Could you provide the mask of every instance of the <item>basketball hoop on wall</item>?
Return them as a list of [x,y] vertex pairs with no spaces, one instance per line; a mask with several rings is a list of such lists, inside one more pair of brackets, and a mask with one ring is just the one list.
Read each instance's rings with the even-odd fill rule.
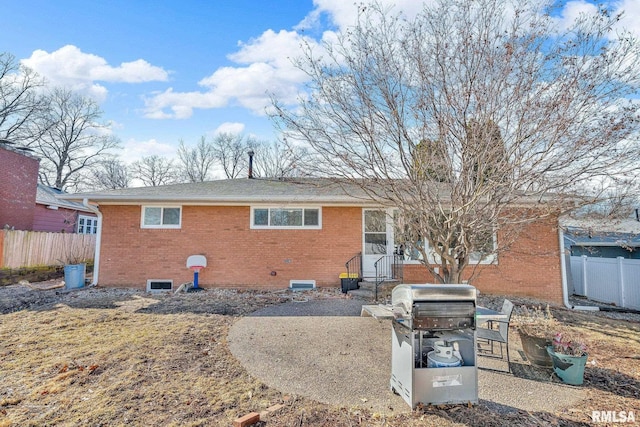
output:
[[205,256],[201,255],[192,255],[187,258],[186,266],[193,271],[194,275],[193,284],[193,288],[189,289],[188,292],[198,292],[204,289],[198,286],[199,271],[207,266],[207,261]]

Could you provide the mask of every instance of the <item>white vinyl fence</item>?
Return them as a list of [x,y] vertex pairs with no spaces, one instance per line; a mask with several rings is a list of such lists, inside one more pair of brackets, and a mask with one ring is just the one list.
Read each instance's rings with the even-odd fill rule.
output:
[[640,260],[635,259],[613,258],[604,258],[581,256],[571,256],[571,274],[573,281],[574,293],[596,301],[614,304],[621,307],[640,310]]

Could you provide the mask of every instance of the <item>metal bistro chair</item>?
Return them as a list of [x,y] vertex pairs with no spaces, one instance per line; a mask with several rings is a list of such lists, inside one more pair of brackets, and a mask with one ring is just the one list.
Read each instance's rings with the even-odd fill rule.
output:
[[494,350],[494,343],[499,343],[500,347],[500,359],[504,359],[504,354],[502,349],[503,343],[506,348],[506,357],[508,369],[511,373],[510,366],[508,336],[509,325],[514,306],[512,302],[506,299],[505,299],[501,310],[501,314],[506,315],[506,320],[499,319],[489,320],[487,322],[487,328],[479,327],[476,330],[476,335],[478,340],[486,340],[490,346],[490,351],[492,355],[495,355]]

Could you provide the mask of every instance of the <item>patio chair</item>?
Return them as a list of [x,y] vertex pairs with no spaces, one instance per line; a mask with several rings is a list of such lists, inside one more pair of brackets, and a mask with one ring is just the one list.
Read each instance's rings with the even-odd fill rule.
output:
[[496,319],[487,321],[487,327],[478,327],[476,330],[476,335],[478,340],[485,340],[490,346],[490,352],[493,357],[498,357],[496,352],[494,352],[494,343],[498,343],[500,348],[500,359],[504,359],[504,355],[502,347],[503,343],[506,348],[506,359],[508,368],[508,372],[511,372],[510,367],[508,337],[509,325],[514,306],[512,302],[506,299],[505,299],[501,310],[501,314],[506,315],[506,320]]

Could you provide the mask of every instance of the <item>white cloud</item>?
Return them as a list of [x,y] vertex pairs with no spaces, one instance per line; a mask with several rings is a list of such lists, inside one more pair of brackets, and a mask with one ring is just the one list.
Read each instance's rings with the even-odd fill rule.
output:
[[617,3],[617,12],[624,11],[622,18],[619,23],[619,27],[625,28],[635,35],[635,36],[640,37],[640,2],[637,0],[623,0]]
[[[281,31],[277,33],[268,29],[258,38],[239,44],[240,49],[227,57],[238,64],[247,66],[223,67],[198,82],[205,90],[201,92],[174,92],[172,88],[145,99],[145,116],[149,118],[164,119],[169,118],[184,119],[191,116],[194,108],[220,108],[232,105],[239,105],[259,115],[265,115],[265,110],[271,103],[270,94],[285,102],[295,102],[299,84],[305,81],[306,75],[292,64],[291,59],[300,55],[300,45],[306,38],[293,31]],[[315,43],[310,39],[306,39],[310,43]]]
[[573,0],[568,2],[567,2],[560,15],[556,20],[560,30],[565,30],[569,28],[581,14],[591,15],[597,12],[598,9],[595,5],[584,0]]
[[160,142],[155,139],[151,139],[144,141],[140,141],[133,139],[128,139],[123,145],[123,149],[120,156],[128,165],[146,156],[154,155],[165,156],[169,158],[173,158],[175,154],[176,149],[174,145]]
[[112,82],[139,83],[153,81],[164,81],[168,80],[169,73],[160,67],[154,66],[141,58],[131,62],[125,62],[116,67],[109,65],[105,59],[96,55],[82,52],[77,46],[67,45],[50,53],[43,50],[35,50],[30,57],[21,61],[26,66],[31,68],[47,79],[49,83],[55,86],[63,86],[91,96],[100,101],[105,100],[107,93],[106,87],[96,82]]
[[223,133],[238,134],[242,134],[245,129],[245,124],[237,122],[225,122],[216,128],[213,133],[215,135]]
[[[271,94],[281,102],[291,105],[296,104],[301,84],[307,80],[308,76],[294,66],[291,61],[301,55],[300,45],[307,42],[314,48],[319,48],[320,42],[295,30],[302,30],[320,25],[322,16],[326,16],[340,30],[355,23],[358,11],[355,3],[342,0],[314,0],[315,9],[296,26],[294,31],[280,30],[281,31],[267,30],[258,37],[239,44],[239,50],[226,57],[239,66],[229,66],[220,68],[197,83],[203,87],[203,91],[176,92],[171,88],[145,99],[145,116],[149,118],[162,119],[185,119],[190,117],[196,108],[206,109],[221,108],[231,105],[243,107],[259,115],[264,115],[271,104]],[[395,10],[402,11],[407,17],[413,17],[422,9],[425,3],[432,3],[436,0],[383,0],[383,5],[396,6]],[[328,29],[321,36],[323,40],[335,40],[336,34]]]
[[361,2],[355,2],[340,0],[314,0],[315,9],[301,21],[296,28],[302,29],[316,27],[320,19],[324,13],[340,32],[355,24],[358,14],[358,7],[362,4],[370,4],[376,2],[380,3],[383,8],[392,7],[392,11],[397,13],[400,12],[405,16],[409,18],[415,17],[423,8],[425,4],[435,4],[435,0],[364,0]]

